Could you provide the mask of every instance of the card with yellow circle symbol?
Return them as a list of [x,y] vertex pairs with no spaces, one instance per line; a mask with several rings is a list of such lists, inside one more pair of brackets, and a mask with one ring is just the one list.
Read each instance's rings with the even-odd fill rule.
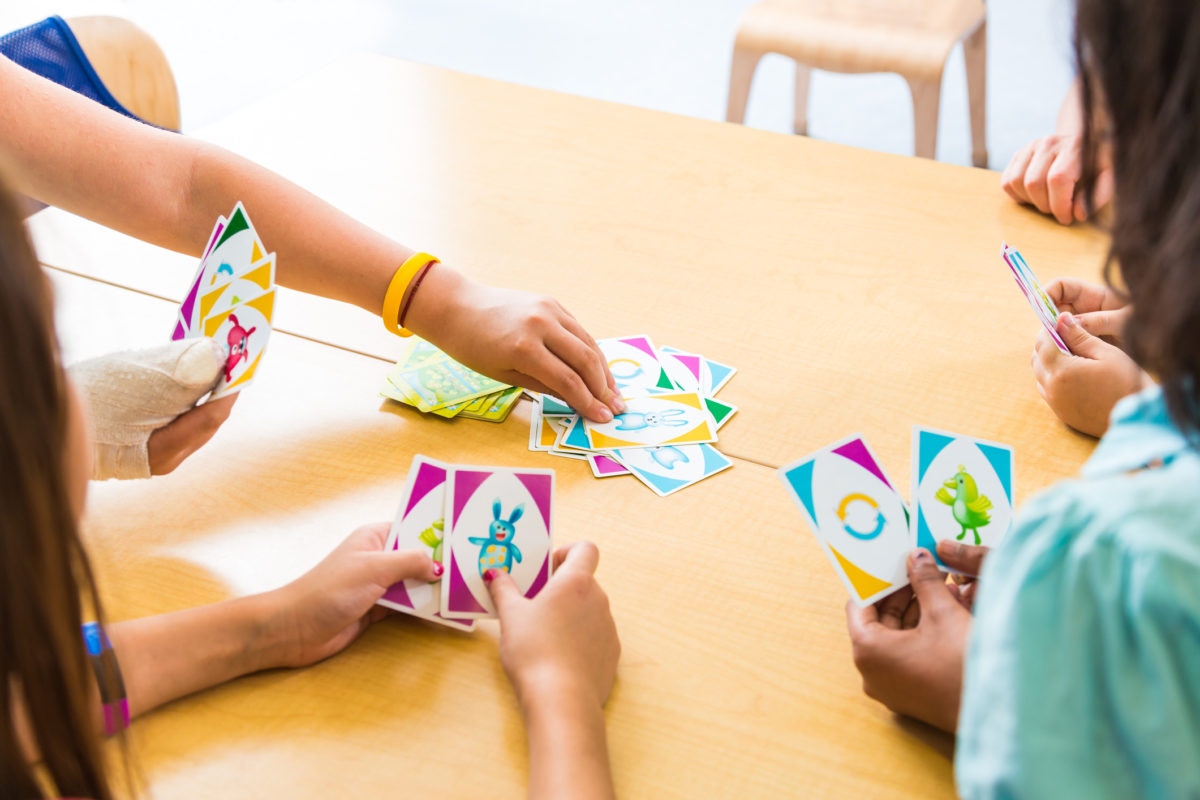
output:
[[777,471],[790,495],[809,523],[822,549],[857,606],[865,607],[909,584],[906,566],[907,554],[911,548],[907,508],[894,483],[888,479],[878,462],[861,436],[853,436],[782,467]]

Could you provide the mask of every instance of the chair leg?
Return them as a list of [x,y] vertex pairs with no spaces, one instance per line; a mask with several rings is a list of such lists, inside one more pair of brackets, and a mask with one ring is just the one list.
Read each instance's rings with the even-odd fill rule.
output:
[[908,79],[913,101],[914,123],[914,154],[919,157],[934,159],[936,155],[936,149],[941,82],[940,74],[934,79]]
[[731,67],[726,116],[726,122],[744,123],[745,113],[753,78],[762,53],[755,51],[741,49],[735,44]]
[[793,131],[799,135],[807,135],[807,109],[812,70],[809,66],[797,63],[795,71],[795,87],[794,124]]
[[977,30],[963,41],[963,49],[968,89],[972,143],[972,158],[974,166],[984,168],[988,167],[988,153],[986,143],[986,48],[987,22],[985,18],[980,24]]

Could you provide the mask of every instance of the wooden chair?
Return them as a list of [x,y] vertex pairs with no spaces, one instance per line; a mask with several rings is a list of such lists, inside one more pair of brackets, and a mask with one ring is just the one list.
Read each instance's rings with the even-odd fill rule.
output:
[[986,73],[986,7],[983,0],[763,0],[747,9],[739,24],[733,53],[726,119],[731,122],[743,123],[750,87],[760,58],[767,53],[779,53],[796,61],[794,129],[797,134],[807,134],[807,99],[812,68],[845,73],[895,72],[907,80],[913,99],[916,156],[935,158],[941,79],[946,60],[953,46],[962,40],[968,86],[974,165],[987,167],[985,123]]
[[101,80],[120,103],[143,120],[160,127],[178,131],[181,123],[179,96],[173,73],[164,53],[151,36],[128,20],[110,16],[90,16],[67,19],[68,24]]

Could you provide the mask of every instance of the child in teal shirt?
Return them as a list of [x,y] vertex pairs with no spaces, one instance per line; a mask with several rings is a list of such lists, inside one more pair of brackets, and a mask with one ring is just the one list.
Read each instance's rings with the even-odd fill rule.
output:
[[[869,610],[848,609],[849,630],[866,692],[895,710],[957,732],[956,779],[960,795],[971,798],[1046,797],[1200,797],[1200,369],[1200,4],[1161,0],[1077,0],[1076,49],[1085,111],[1083,191],[1090,200],[1102,144],[1111,150],[1115,193],[1111,255],[1131,304],[1123,341],[1133,359],[1159,383],[1117,404],[1107,433],[1078,479],[1059,484],[1021,508],[1013,533],[988,559],[972,591],[946,584],[931,556],[918,550],[910,559],[911,595],[894,595]],[[938,553],[950,564],[969,568],[983,559],[979,549],[945,545]],[[1067,342],[1079,335],[1078,321],[1068,312],[1058,330]]]

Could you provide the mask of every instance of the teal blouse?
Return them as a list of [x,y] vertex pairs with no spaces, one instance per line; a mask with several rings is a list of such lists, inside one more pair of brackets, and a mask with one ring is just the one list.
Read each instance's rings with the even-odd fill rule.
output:
[[1200,455],[1172,423],[1158,387],[1123,400],[1113,411],[1112,424],[1078,479],[1060,483],[1024,506],[1008,539],[989,556],[983,572],[968,649],[955,764],[958,792],[966,798],[1200,798]]

